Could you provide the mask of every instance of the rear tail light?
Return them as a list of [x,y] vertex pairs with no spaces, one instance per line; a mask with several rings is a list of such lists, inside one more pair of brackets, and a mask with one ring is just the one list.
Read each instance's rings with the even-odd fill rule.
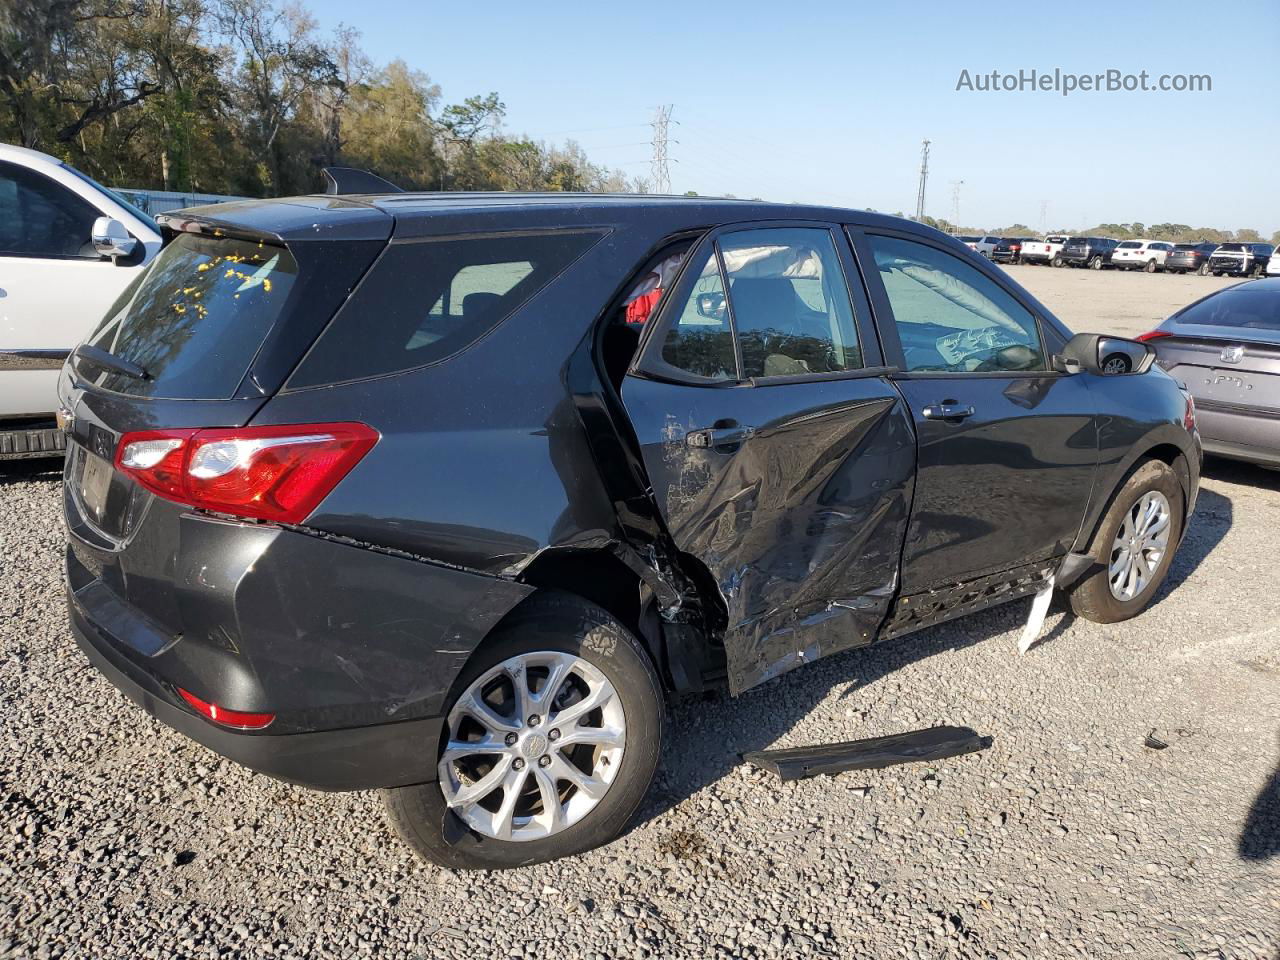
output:
[[1188,432],[1193,432],[1196,428],[1196,410],[1194,398],[1188,390],[1184,387],[1180,387],[1182,393],[1185,401],[1185,407],[1183,425]]
[[1170,332],[1158,330],[1154,330],[1140,335],[1135,338],[1138,342],[1148,342],[1154,340],[1174,336]]
[[216,512],[283,523],[300,524],[376,443],[380,435],[362,423],[327,423],[218,429],[157,430],[124,434],[117,447],[116,466],[146,488],[164,498]]
[[247,712],[231,710],[203,700],[186,689],[176,688],[184,701],[198,713],[223,727],[240,730],[260,730],[270,725],[275,718],[275,713],[265,713]]

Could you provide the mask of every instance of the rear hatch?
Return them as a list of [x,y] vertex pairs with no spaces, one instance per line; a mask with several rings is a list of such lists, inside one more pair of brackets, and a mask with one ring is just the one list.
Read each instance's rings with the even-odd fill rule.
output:
[[1061,252],[1064,257],[1072,257],[1083,258],[1088,256],[1089,250],[1089,244],[1086,239],[1072,238],[1065,243]]
[[330,199],[227,205],[169,216],[166,245],[151,267],[122,294],[92,335],[63,368],[59,384],[60,403],[69,420],[64,502],[72,550],[72,587],[108,590],[110,603],[123,602],[152,620],[160,632],[177,635],[182,627],[175,592],[183,506],[154,495],[113,465],[121,437],[131,432],[245,426],[280,385],[386,243],[394,220],[371,207]]

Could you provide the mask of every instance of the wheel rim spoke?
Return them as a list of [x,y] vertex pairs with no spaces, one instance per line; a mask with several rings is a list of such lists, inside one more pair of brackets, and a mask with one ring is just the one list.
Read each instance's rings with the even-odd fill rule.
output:
[[493,816],[493,825],[497,838],[507,840],[512,838],[514,815],[516,805],[524,788],[529,772],[528,767],[519,770],[511,769],[504,779],[503,785],[504,797],[498,810]]
[[459,807],[465,807],[473,805],[478,801],[483,799],[504,783],[505,778],[511,773],[511,759],[504,757],[492,770],[480,779],[472,783],[460,785],[454,792],[449,805]]
[[621,747],[625,740],[625,732],[621,729],[610,727],[590,727],[578,726],[562,732],[562,737],[557,743],[557,747],[563,749],[574,745],[587,744],[604,747]]
[[577,767],[559,755],[555,755],[549,768],[553,777],[567,781],[576,787],[588,797],[597,800],[602,797],[608,788],[607,784],[584,773]]
[[605,705],[613,696],[612,687],[593,687],[590,693],[580,701],[552,715],[549,721],[558,726],[571,726],[596,709]]
[[1150,587],[1163,560],[1171,529],[1172,516],[1168,500],[1159,490],[1151,490],[1141,496],[1126,512],[1114,538],[1108,570],[1108,580],[1112,594],[1117,600],[1126,601],[1135,599]]

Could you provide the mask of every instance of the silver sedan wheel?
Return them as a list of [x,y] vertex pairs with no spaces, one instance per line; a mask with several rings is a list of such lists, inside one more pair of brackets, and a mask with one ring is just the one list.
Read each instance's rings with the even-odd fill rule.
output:
[[626,725],[622,702],[603,673],[587,661],[563,652],[541,651],[514,656],[479,676],[461,695],[447,718],[448,739],[439,762],[439,783],[448,806],[470,828],[486,836],[507,841],[527,841],[547,838],[577,823],[604,798],[618,772],[625,747]]
[[1127,512],[1114,540],[1109,563],[1109,582],[1112,595],[1120,601],[1132,600],[1148,588],[1168,548],[1171,524],[1171,511],[1168,499],[1158,491],[1150,491],[1142,496]]

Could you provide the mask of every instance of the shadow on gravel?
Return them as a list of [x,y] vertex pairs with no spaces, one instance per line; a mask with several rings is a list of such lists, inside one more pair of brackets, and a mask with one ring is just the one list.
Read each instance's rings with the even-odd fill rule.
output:
[[1280,471],[1270,470],[1253,464],[1210,456],[1205,459],[1201,473],[1204,478],[1280,491]]
[[[841,700],[914,662],[942,653],[981,643],[1013,629],[1025,618],[1030,601],[1025,599],[926,630],[890,643],[847,651],[798,669],[732,699],[726,695],[674,707],[657,779],[631,829],[661,815],[740,765],[743,752],[767,749],[814,709],[834,687],[842,687]],[[1046,636],[1046,640],[1058,636],[1073,618],[1069,610]],[[923,704],[904,703],[900,706],[914,713],[928,708]],[[902,729],[926,725],[908,722]]]
[[1267,782],[1253,802],[1238,841],[1238,854],[1241,859],[1259,861],[1280,855],[1280,763],[1278,763]]
[[64,461],[60,458],[41,458],[28,460],[0,461],[0,487],[10,484],[43,480],[56,480],[61,474]]
[[1187,579],[1219,544],[1233,524],[1234,508],[1231,499],[1216,492],[1202,487],[1197,502],[1196,508],[1186,535],[1175,556],[1167,577],[1153,603],[1158,604]]

